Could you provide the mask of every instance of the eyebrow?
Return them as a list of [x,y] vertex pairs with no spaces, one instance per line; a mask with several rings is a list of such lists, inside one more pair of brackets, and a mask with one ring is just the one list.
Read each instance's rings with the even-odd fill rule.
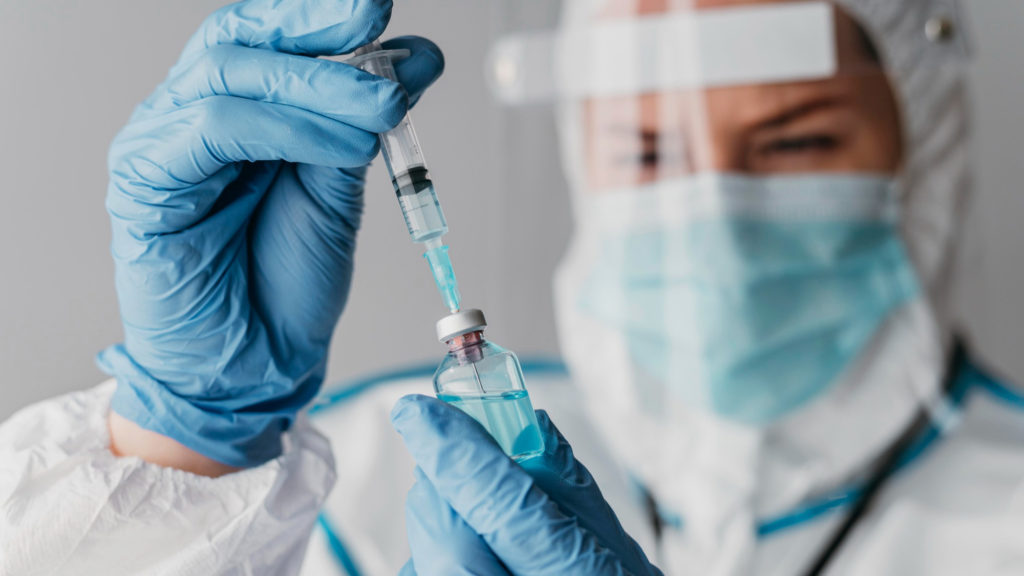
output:
[[[751,122],[747,130],[753,131],[777,128],[785,125],[822,110],[846,104],[845,98],[834,94],[814,97],[796,104],[788,105],[777,111],[772,111],[767,118]],[[647,128],[628,123],[616,123],[605,127],[604,130],[615,134],[639,137],[646,144],[655,144],[662,131],[658,128]]]
[[620,124],[610,125],[605,128],[605,130],[619,134],[634,135],[639,135],[643,138],[647,138],[654,137],[658,132],[635,125],[637,124],[623,123]]
[[808,116],[821,110],[844,104],[844,100],[840,97],[836,96],[821,96],[806,102],[802,102],[796,105],[787,107],[771,115],[766,119],[753,123],[751,129],[756,130],[776,128],[790,123],[803,117]]

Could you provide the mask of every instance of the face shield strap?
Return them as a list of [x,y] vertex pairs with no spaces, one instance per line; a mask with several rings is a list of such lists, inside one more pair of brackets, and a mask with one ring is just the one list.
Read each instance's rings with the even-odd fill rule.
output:
[[837,71],[836,43],[833,5],[827,2],[812,1],[677,12],[663,15],[601,21],[591,25],[571,26],[558,33],[535,33],[503,38],[493,48],[489,58],[490,80],[495,93],[506,103],[517,104],[565,98],[620,95],[665,90],[801,81],[834,76]]

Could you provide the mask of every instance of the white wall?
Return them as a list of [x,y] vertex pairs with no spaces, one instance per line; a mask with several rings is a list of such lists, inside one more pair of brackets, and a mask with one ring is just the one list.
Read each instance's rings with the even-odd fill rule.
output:
[[974,55],[972,69],[975,141],[974,151],[977,188],[975,211],[970,220],[968,257],[963,278],[964,298],[962,305],[979,349],[993,365],[1020,385],[1024,385],[1024,234],[1024,70],[1024,3],[1020,0],[969,0],[963,2],[972,32]]
[[[134,106],[156,86],[195,26],[220,3],[209,0],[164,1],[146,0],[2,0],[0,8],[0,199],[0,360],[0,419],[31,401],[98,382],[103,377],[93,364],[93,354],[121,337],[108,248],[109,230],[103,203],[106,186],[105,159],[107,146]],[[433,38],[445,52],[449,68],[413,114],[453,231],[449,237],[466,304],[483,308],[491,319],[493,339],[524,354],[556,352],[550,297],[550,273],[568,238],[568,205],[557,168],[553,126],[543,114],[503,111],[490,102],[481,73],[487,45],[498,32],[554,20],[555,2],[429,0],[398,3],[388,35],[415,33]],[[1024,229],[1018,222],[1024,215],[1020,181],[1024,173],[1024,4],[1018,0],[974,0],[966,6],[976,28],[978,153],[982,190],[976,219],[986,248],[982,272],[969,281],[965,304],[986,354],[1020,381],[1024,381],[1024,355],[1016,350],[1024,339]],[[421,257],[408,242],[390,186],[378,165],[371,176],[353,290],[332,349],[329,382],[403,364],[437,361],[443,352],[433,337],[433,322],[444,312]],[[513,234],[513,221],[527,222],[522,234]]]

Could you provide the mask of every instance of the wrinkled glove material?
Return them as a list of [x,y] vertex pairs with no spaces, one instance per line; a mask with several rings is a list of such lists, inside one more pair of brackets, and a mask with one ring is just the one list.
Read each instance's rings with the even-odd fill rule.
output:
[[255,0],[229,5],[208,18],[187,45],[165,82],[137,109],[110,149],[107,206],[113,230],[112,248],[125,341],[102,352],[97,362],[119,382],[111,404],[116,413],[222,463],[242,467],[260,464],[281,454],[281,434],[290,428],[298,412],[316,396],[324,377],[329,343],[349,290],[367,166],[378,151],[378,134],[394,126],[443,68],[443,58],[432,42],[412,37],[390,40],[385,47],[407,49],[411,56],[395,65],[400,84],[374,76],[345,64],[312,56],[344,54],[378,37],[390,18],[391,2],[350,0],[336,2]]
[[641,548],[625,531],[588,470],[575,458],[570,447],[543,410],[536,413],[545,441],[545,454],[517,464],[506,456],[492,438],[477,422],[449,404],[424,396],[408,396],[400,400],[392,412],[392,421],[416,462],[416,482],[406,498],[407,531],[413,558],[403,567],[402,575],[539,575],[543,574],[618,575],[661,575],[661,571],[649,562]]

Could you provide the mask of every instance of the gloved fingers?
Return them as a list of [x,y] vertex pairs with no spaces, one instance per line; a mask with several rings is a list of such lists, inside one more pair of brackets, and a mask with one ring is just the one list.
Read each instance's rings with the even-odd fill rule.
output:
[[409,36],[384,43],[390,48],[409,50],[409,56],[395,61],[395,73],[401,85],[340,62],[281,53],[235,45],[217,45],[201,52],[192,65],[173,74],[140,108],[135,117],[140,118],[213,96],[223,95],[294,106],[315,112],[368,131],[382,132],[396,126],[408,109],[443,72],[444,58],[438,47],[427,39]]
[[394,61],[396,75],[408,94],[410,108],[414,106],[427,88],[433,84],[443,73],[445,66],[445,60],[442,52],[438,46],[428,39],[415,36],[402,36],[383,42],[382,47],[389,50],[398,49],[405,49],[410,51],[409,57]]
[[644,574],[650,563],[641,548],[623,529],[616,515],[603,496],[595,480],[587,468],[575,458],[572,448],[544,410],[537,410],[537,419],[545,444],[545,452],[541,457],[529,459],[520,463],[524,470],[534,478],[536,485],[552,498],[565,514],[577,518],[581,526],[596,535],[603,546],[612,550],[634,574]]
[[498,576],[508,576],[508,572],[483,540],[451,507],[437,492],[421,470],[416,468],[416,482],[408,493],[406,503],[406,527],[412,555],[411,564],[418,567],[414,572],[420,576],[457,576],[461,575]]
[[437,492],[472,529],[483,537],[490,548],[512,573],[519,575],[548,574],[625,574],[626,570],[609,550],[602,547],[593,534],[580,527],[575,518],[566,516],[523,469],[506,456],[492,438],[477,422],[461,411],[439,400],[412,394],[400,399],[392,411],[392,421],[413,457]]
[[417,576],[417,574],[411,557],[402,567],[399,572],[397,576]]
[[[327,349],[335,324],[345,305],[350,286],[356,238],[363,211],[363,177],[366,169],[336,169],[309,165],[283,164],[276,177],[274,188],[266,195],[251,221],[248,238],[250,253],[249,293],[255,309],[271,328],[269,335],[280,349]],[[295,294],[306,294],[304,298],[296,298]]]
[[180,231],[202,218],[216,200],[221,188],[199,185],[233,163],[283,160],[287,162],[336,167],[364,167],[380,148],[376,135],[314,113],[289,106],[259,102],[226,96],[215,96],[151,119],[132,123],[116,138],[110,152],[111,183],[107,210],[137,225],[136,231],[143,234],[156,234]]
[[147,104],[155,113],[181,107],[209,97],[228,96],[295,107],[322,115],[367,131],[384,132],[395,126],[405,114],[408,106],[406,93],[397,83],[335,61],[293,55],[235,45],[218,45],[202,51],[193,64],[170,78],[162,89],[157,91]]
[[[356,237],[363,210],[362,182],[365,169],[347,169],[305,164],[287,166],[276,175],[279,185],[264,199],[254,223],[250,246],[254,255],[252,281],[255,304],[263,317],[271,319],[270,324],[276,328],[272,336],[291,343],[306,342],[320,344],[328,339],[345,302],[345,298],[335,298],[326,308],[324,302],[314,298],[294,298],[293,294],[347,294],[350,275],[337,272],[351,269]],[[396,40],[388,46],[410,49],[411,57],[396,62],[396,73],[414,101],[443,70],[443,57],[434,44],[421,38],[409,37]]]
[[545,443],[545,451],[541,458],[529,459],[523,463],[526,470],[539,469],[555,473],[561,480],[576,487],[587,488],[593,484],[593,479],[589,472],[575,457],[572,447],[554,424],[545,410],[535,410],[539,427]]
[[[388,48],[402,48],[410,50],[410,57],[395,62],[396,75],[408,94],[410,108],[414,106],[426,89],[439,78],[444,68],[444,58],[437,46],[428,40],[416,37],[402,37],[383,43]],[[310,165],[304,165],[297,168],[297,172],[303,183],[305,189],[312,195],[326,208],[325,215],[329,220],[333,220],[340,214],[345,222],[352,221],[360,212],[355,212],[349,208],[354,203],[352,191],[356,188],[351,183],[350,170],[338,170],[334,168]]]
[[[272,328],[270,336],[283,346],[305,346],[318,349],[329,341],[334,325],[345,304],[345,298],[293,298],[297,294],[347,295],[351,277],[352,257],[363,208],[363,179],[366,168],[339,168],[306,164],[288,164],[275,175],[277,185],[264,199],[252,223],[249,245],[252,253],[250,285],[255,307]],[[396,73],[416,98],[441,73],[444,58],[431,42],[417,38],[404,38],[397,45],[410,49],[411,56],[396,63]]]
[[215,45],[234,44],[287,53],[313,56],[345,54],[377,38],[385,29],[391,17],[392,0],[246,0],[225,6],[207,17],[187,43],[176,67],[188,66],[201,51]]

